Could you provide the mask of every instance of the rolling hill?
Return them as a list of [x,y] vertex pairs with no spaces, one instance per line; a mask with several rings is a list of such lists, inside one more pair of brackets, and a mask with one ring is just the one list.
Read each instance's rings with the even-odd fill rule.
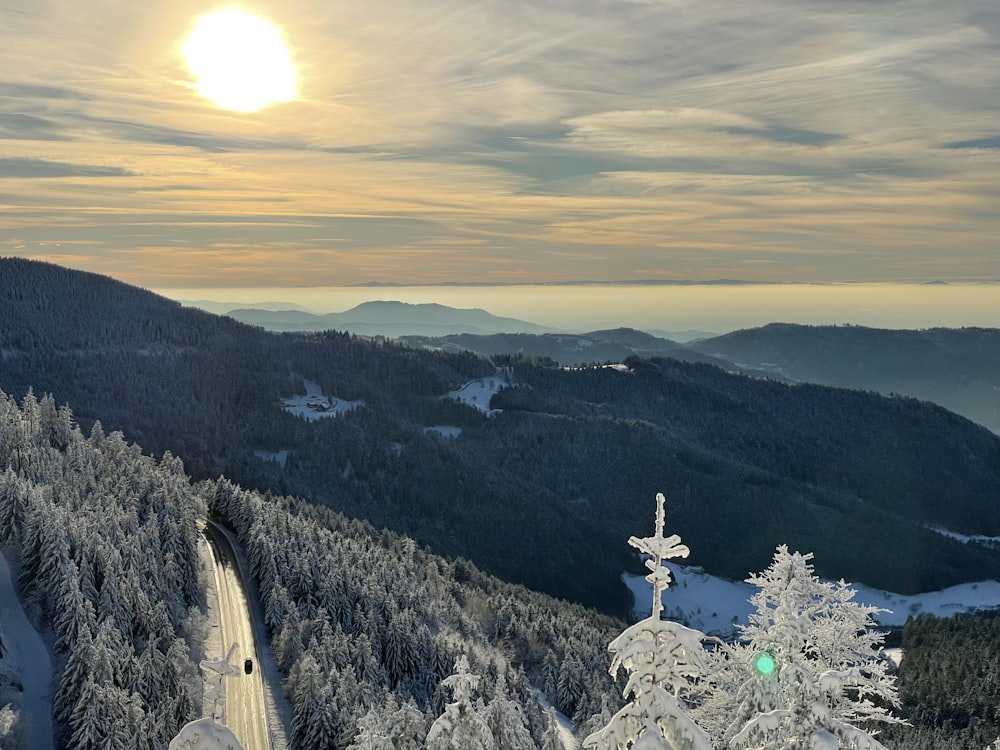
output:
[[495,316],[479,308],[460,309],[432,303],[414,304],[395,301],[373,301],[363,303],[343,312],[318,315],[300,310],[231,309],[226,314],[233,319],[273,331],[308,331],[341,330],[364,336],[384,336],[394,338],[413,335],[426,336],[443,336],[462,333],[483,334],[510,332],[523,332],[538,333],[551,330],[544,326],[512,318]]
[[841,387],[874,390],[884,394],[897,393],[934,402],[1000,433],[1000,329],[979,328],[908,330],[877,329],[858,326],[812,326],[776,323],[760,328],[743,330],[687,344],[693,351],[724,358],[761,372],[794,380]]

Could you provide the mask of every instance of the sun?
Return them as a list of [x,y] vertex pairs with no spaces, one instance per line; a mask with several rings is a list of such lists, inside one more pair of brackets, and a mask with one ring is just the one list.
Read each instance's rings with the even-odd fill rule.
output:
[[221,107],[240,112],[253,112],[275,103],[289,101],[295,98],[295,74],[290,55],[279,28],[260,17],[238,9],[225,9],[198,17],[192,32],[183,45],[182,53],[188,68],[197,79],[196,88],[205,97]]

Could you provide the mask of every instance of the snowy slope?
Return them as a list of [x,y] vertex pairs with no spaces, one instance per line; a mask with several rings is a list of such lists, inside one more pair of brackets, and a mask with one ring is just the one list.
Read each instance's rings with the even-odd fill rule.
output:
[[[745,624],[752,609],[748,599],[757,589],[743,582],[733,582],[706,573],[700,568],[664,563],[671,571],[674,581],[663,595],[664,610],[666,617],[679,620],[706,633],[727,636],[735,632],[735,624]],[[855,601],[889,610],[874,618],[883,626],[902,626],[909,615],[930,614],[945,617],[961,612],[1000,607],[1000,581],[983,581],[955,586],[944,590],[908,596],[879,590],[860,584],[853,585],[857,593]],[[634,613],[636,618],[648,616],[651,610],[652,587],[642,576],[624,575],[623,580],[632,592],[636,602]]]
[[312,421],[327,417],[332,417],[340,415],[348,411],[364,406],[364,401],[349,401],[332,396],[324,395],[319,384],[309,380],[303,380],[306,390],[306,395],[283,399],[283,407],[285,411]]
[[[3,656],[0,660],[0,671],[17,678],[24,690],[19,697],[20,706],[12,705],[18,712],[26,732],[27,746],[35,750],[51,750],[53,743],[50,684],[52,679],[52,670],[50,656],[42,640],[27,619],[14,590],[9,566],[5,558],[0,553],[0,631],[3,641]],[[18,696],[5,694],[5,698],[14,698],[12,704],[18,702]]]
[[510,385],[510,372],[508,368],[497,368],[497,372],[493,375],[468,382],[458,389],[449,393],[445,397],[460,401],[479,410],[488,415],[498,414],[500,410],[491,409],[489,405],[491,397],[504,387]]

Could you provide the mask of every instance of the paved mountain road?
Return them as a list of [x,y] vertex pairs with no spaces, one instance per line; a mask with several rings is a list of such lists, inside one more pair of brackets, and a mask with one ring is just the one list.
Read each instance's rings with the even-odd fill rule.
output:
[[[226,652],[234,642],[240,644],[233,657],[233,663],[241,670],[240,675],[225,678],[226,702],[223,721],[237,736],[245,750],[271,750],[261,673],[247,595],[230,541],[211,521],[203,531],[212,551],[220,615],[221,638]],[[248,676],[243,669],[246,658],[252,659],[253,670]]]

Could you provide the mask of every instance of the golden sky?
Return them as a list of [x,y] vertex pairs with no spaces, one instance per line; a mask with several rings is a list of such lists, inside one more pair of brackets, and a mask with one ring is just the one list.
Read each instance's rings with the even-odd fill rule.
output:
[[[1000,280],[1000,7],[995,0],[722,0],[715,2],[676,0],[440,0],[345,3],[293,0],[214,4],[187,0],[0,0],[0,254],[44,259],[150,287],[341,285],[378,281],[405,283],[644,279],[803,281]],[[296,81],[294,98],[252,112],[228,111],[201,95],[182,54],[185,41],[203,14],[236,6],[274,25],[287,46]]]

